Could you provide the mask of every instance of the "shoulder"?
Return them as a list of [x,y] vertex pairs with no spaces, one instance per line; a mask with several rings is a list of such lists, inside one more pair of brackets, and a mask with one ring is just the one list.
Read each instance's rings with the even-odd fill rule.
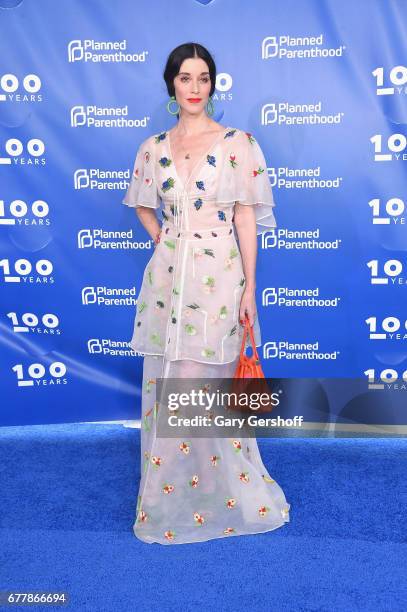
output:
[[144,140],[142,141],[140,145],[140,149],[144,151],[148,150],[154,147],[157,141],[157,138],[158,134],[154,134],[149,136]]
[[225,140],[241,138],[244,134],[243,130],[233,126],[227,126],[223,129],[225,129],[225,137],[224,135]]
[[252,133],[240,128],[234,127],[230,127],[225,134],[225,139],[226,141],[230,140],[230,142],[237,142],[246,147],[257,142],[255,137]]
[[235,127],[231,127],[225,134],[225,146],[227,147],[227,151],[232,151],[234,155],[236,155],[242,159],[248,159],[254,155],[258,146],[256,138],[251,132]]
[[139,144],[138,153],[139,155],[144,156],[146,160],[152,156],[153,160],[155,157],[155,153],[157,149],[157,146],[165,136],[166,132],[160,132],[162,133],[153,134],[149,136],[145,139]]

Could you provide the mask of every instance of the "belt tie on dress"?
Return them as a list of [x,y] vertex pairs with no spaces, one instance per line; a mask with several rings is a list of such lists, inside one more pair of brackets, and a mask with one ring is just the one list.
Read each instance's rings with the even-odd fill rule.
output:
[[187,229],[183,226],[185,225],[184,220],[185,212],[187,208],[188,202],[188,194],[184,189],[181,193],[176,189],[173,194],[174,221],[175,227],[180,230]]
[[[173,193],[174,225],[178,232],[181,232],[184,228],[184,217],[188,204],[188,193],[184,189],[181,193],[177,189]],[[179,269],[180,249],[180,244],[177,240],[176,251],[176,265],[173,273],[171,295],[173,295],[175,284],[175,279]],[[165,345],[162,366],[161,377],[164,378],[168,375],[164,368],[165,362],[165,352],[169,338],[168,332],[171,318],[168,314],[168,316],[165,338]],[[169,367],[169,363],[167,362],[167,370]]]
[[[189,247],[187,243],[191,240],[196,240],[200,238],[211,238],[231,235],[233,232],[233,225],[231,222],[222,226],[204,229],[189,229],[188,215],[189,199],[189,193],[184,189],[181,191],[173,190],[173,208],[174,226],[177,236],[175,247],[175,263],[172,280],[171,296],[175,295],[174,290],[179,279],[182,285],[186,280],[180,277],[181,270],[180,265],[181,253],[185,260],[189,253],[184,250]],[[172,323],[172,317],[168,315],[165,338],[164,357],[170,338],[169,333],[169,329]],[[161,377],[166,378],[165,366],[169,367],[169,363],[163,358]],[[175,348],[175,359],[178,359],[178,345]],[[179,307],[175,316],[182,316]],[[165,233],[172,230],[170,227],[165,227]],[[181,324],[177,319],[177,327]],[[178,299],[183,298],[180,295]]]

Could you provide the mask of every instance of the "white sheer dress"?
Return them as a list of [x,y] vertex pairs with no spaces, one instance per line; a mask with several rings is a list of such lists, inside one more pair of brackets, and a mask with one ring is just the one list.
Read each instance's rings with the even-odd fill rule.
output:
[[[180,439],[157,436],[157,419],[166,417],[155,393],[157,378],[232,378],[240,350],[243,329],[239,321],[239,306],[245,283],[241,256],[233,224],[235,202],[254,207],[258,234],[276,226],[273,209],[275,205],[263,152],[253,135],[227,126],[214,140],[212,145],[192,171],[186,182],[177,175],[167,131],[151,136],[142,143],[137,152],[129,186],[122,202],[128,206],[145,206],[162,210],[163,221],[161,239],[146,266],[137,302],[133,333],[130,344],[135,351],[144,355],[141,416],[141,476],[134,526],[134,534],[146,543],[177,544],[270,531],[289,521],[289,505],[279,484],[271,477],[262,461],[255,438],[223,437]],[[256,346],[262,345],[258,316],[253,327]]]

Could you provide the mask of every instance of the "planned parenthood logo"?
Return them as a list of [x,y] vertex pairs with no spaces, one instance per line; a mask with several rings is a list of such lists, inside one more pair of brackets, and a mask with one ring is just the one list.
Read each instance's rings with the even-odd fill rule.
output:
[[77,243],[78,249],[89,249],[106,251],[107,250],[140,250],[146,248],[147,243],[149,246],[152,242],[151,240],[141,243],[133,239],[133,230],[131,229],[122,231],[118,230],[106,230],[98,228],[91,229],[87,228],[78,231],[77,238]]
[[342,57],[346,48],[343,44],[337,47],[330,47],[324,46],[324,38],[322,33],[317,36],[309,36],[295,37],[287,35],[273,36],[269,36],[263,39],[261,45],[261,57],[265,60],[276,58],[277,59],[312,59],[319,58]]
[[70,115],[71,123],[71,127],[115,128],[126,128],[130,127],[135,128],[146,128],[150,118],[146,116],[140,119],[133,118],[129,117],[129,110],[127,105],[120,107],[99,107],[95,105],[78,105],[71,108]]
[[342,239],[338,237],[330,238],[324,238],[321,234],[321,229],[317,226],[315,229],[305,230],[290,230],[286,228],[274,228],[261,234],[261,248],[264,249],[292,250],[299,250],[338,251],[342,246]]
[[307,343],[301,342],[277,341],[269,341],[264,343],[263,348],[263,359],[276,359],[286,361],[293,361],[297,360],[306,361],[336,361],[340,354],[340,350],[326,351],[320,350],[319,341]]
[[286,101],[282,102],[265,104],[261,109],[261,125],[267,125],[276,123],[279,125],[323,125],[340,124],[344,116],[344,112],[338,112],[334,114],[329,113],[325,115],[322,111],[322,102],[319,101],[313,104],[293,104]]
[[74,190],[89,189],[100,191],[122,191],[128,184],[127,177],[130,171],[114,170],[103,170],[99,168],[88,168],[90,169],[80,168],[74,171]]
[[128,63],[135,62],[140,63],[145,62],[148,52],[146,50],[139,53],[135,53],[127,52],[127,40],[117,41],[96,41],[92,39],[86,39],[84,40],[73,40],[68,43],[68,60],[70,63],[75,62],[108,63]]

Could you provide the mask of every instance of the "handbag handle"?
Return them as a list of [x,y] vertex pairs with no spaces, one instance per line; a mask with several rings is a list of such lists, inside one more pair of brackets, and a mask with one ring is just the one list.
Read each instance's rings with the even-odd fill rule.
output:
[[259,360],[259,358],[257,350],[255,343],[253,331],[252,326],[250,326],[249,319],[246,313],[245,315],[245,323],[242,340],[240,352],[240,357],[242,357],[245,352],[245,344],[247,333],[249,333],[252,348],[255,359]]

